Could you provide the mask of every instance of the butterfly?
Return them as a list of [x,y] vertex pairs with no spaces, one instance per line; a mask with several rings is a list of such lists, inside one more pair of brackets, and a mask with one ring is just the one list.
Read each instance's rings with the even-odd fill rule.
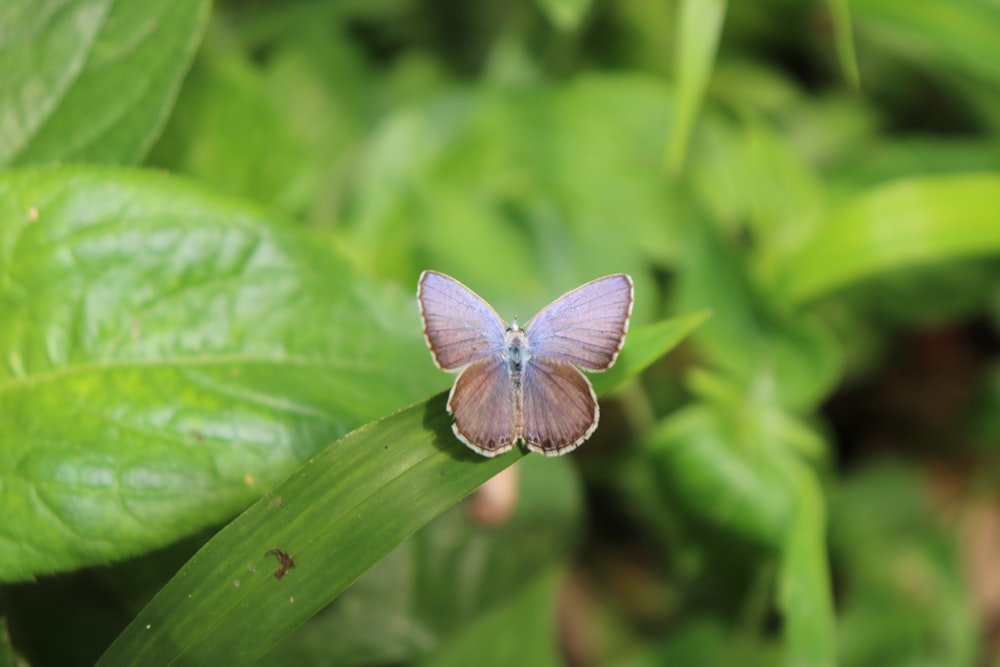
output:
[[615,274],[599,278],[564,294],[521,327],[515,318],[509,327],[486,301],[455,279],[435,271],[424,271],[419,278],[417,295],[425,338],[435,364],[443,370],[459,372],[446,403],[448,412],[454,416],[453,431],[462,442],[481,455],[491,457],[510,451],[519,440],[530,450],[554,457],[572,451],[593,434],[599,419],[599,407],[590,381],[577,369],[600,372],[613,366],[624,343],[634,300],[633,283],[627,274]]

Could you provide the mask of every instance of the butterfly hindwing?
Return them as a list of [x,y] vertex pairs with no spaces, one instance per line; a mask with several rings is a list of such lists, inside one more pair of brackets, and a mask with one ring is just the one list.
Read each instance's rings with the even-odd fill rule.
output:
[[507,363],[499,356],[475,361],[464,369],[457,378],[449,396],[448,411],[456,417],[452,429],[458,437],[472,449],[485,456],[491,457],[512,449],[520,429],[518,397],[513,390]]
[[573,365],[535,357],[527,362],[522,380],[523,392],[523,427],[522,438],[529,449],[552,457],[572,450],[589,437],[597,425],[599,417],[599,407],[589,381]]

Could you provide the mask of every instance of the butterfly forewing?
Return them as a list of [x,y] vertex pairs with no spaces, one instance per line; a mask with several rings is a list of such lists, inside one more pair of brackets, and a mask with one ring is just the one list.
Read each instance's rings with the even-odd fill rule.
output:
[[502,354],[504,345],[505,324],[489,304],[459,282],[443,274],[432,271],[426,271],[421,274],[418,285],[418,298],[426,341],[437,366],[446,370],[456,369],[478,360]]
[[538,313],[525,327],[531,356],[567,363],[592,371],[606,370],[613,364],[624,341],[633,304],[633,287],[631,278],[623,274],[615,274],[592,281],[564,295]]
[[455,417],[453,432],[471,448],[483,455],[491,457],[510,450],[516,441],[518,428],[515,424],[519,407],[512,385],[506,361],[499,356],[479,360],[471,364],[462,371],[457,379],[449,397],[448,409]]
[[529,449],[552,457],[572,450],[590,436],[597,425],[599,414],[598,404],[589,381],[575,368],[568,364],[535,357],[528,361],[522,382],[523,390],[523,439]]

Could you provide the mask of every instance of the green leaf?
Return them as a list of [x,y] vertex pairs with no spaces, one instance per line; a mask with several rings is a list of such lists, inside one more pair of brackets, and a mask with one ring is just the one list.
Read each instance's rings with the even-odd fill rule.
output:
[[773,282],[784,298],[799,303],[815,299],[855,282],[894,269],[951,259],[998,253],[1000,247],[1000,174],[978,174],[906,179],[872,189],[850,200],[822,223],[813,237],[774,266]]
[[565,31],[571,31],[579,27],[591,5],[591,0],[537,0],[538,6],[558,29]]
[[799,667],[832,667],[837,664],[836,639],[836,618],[833,606],[832,591],[833,584],[827,554],[825,509],[823,496],[813,470],[797,462],[788,460],[783,467],[789,484],[795,489],[795,508],[786,532],[782,548],[778,587],[778,602],[783,620],[787,664]]
[[[974,439],[992,461],[1000,449],[1000,412],[996,408],[1000,403],[1000,367],[993,361],[987,368],[983,370],[976,384],[975,397],[970,408],[969,425]],[[991,286],[997,284],[993,282]]]
[[[748,232],[754,240],[754,248],[767,253],[775,247],[787,246],[791,241],[802,237],[807,228],[804,224],[824,202],[823,182],[803,157],[801,148],[766,123],[753,117],[727,122],[710,113],[705,113],[698,134],[698,152],[685,168],[685,179],[697,193],[707,221],[735,238]],[[758,93],[767,86],[758,84],[753,72],[739,71],[727,75],[739,78],[741,85],[751,87]],[[798,100],[785,98],[774,102],[780,109],[796,104]],[[747,104],[746,98],[737,91],[731,94],[740,97],[739,105]],[[828,119],[824,119],[825,126],[833,125]]]
[[851,22],[850,8],[847,0],[827,0],[834,27],[834,35],[837,54],[841,67],[848,82],[855,89],[859,89],[861,84],[854,44],[853,30]]
[[823,461],[827,446],[816,430],[765,395],[747,394],[727,377],[696,370],[688,376],[692,390],[703,399],[678,410],[662,421],[650,434],[648,452],[655,469],[662,479],[664,492],[702,521],[729,532],[735,532],[776,550],[783,545],[800,493],[786,471],[789,460]]
[[703,311],[633,329],[627,335],[626,342],[614,366],[605,372],[588,375],[597,395],[604,394],[619,385],[625,380],[636,375],[664,354],[665,350],[671,348],[711,316],[711,311]]
[[11,643],[7,625],[7,621],[5,617],[0,617],[0,667],[15,667],[17,661]]
[[514,502],[514,513],[500,524],[473,519],[475,502],[452,507],[390,553],[315,617],[280,642],[258,665],[345,664],[408,664],[451,642],[455,636],[520,592],[537,574],[566,561],[579,543],[584,527],[583,491],[575,466],[567,457],[551,458],[530,455],[503,472]]
[[18,0],[0,4],[0,22],[7,37],[0,46],[0,139],[0,164],[26,164],[59,161],[88,161],[112,163],[134,163],[141,159],[165,122],[206,23],[210,6],[208,0],[152,0],[140,3],[101,0]]
[[[420,104],[408,106],[388,116],[377,129],[360,167],[345,229],[353,248],[380,274],[406,278],[427,267],[455,275],[489,301],[503,316],[526,319],[558,294],[600,275],[617,272],[632,273],[638,294],[652,294],[653,284],[647,278],[650,256],[669,264],[678,256],[678,229],[683,219],[677,196],[663,184],[661,145],[664,125],[673,108],[668,86],[648,75],[586,75],[560,86],[550,84],[521,87],[480,86],[446,90]],[[637,321],[649,321],[656,298],[641,296],[636,305]]]
[[774,548],[782,542],[794,505],[794,497],[771,459],[775,455],[767,447],[775,445],[745,436],[752,428],[752,423],[727,418],[726,413],[703,404],[696,404],[681,409],[662,422],[649,437],[649,455],[662,481],[661,486],[674,501],[707,523]]
[[696,342],[706,353],[714,366],[725,371],[739,383],[747,395],[771,394],[783,404],[797,408],[812,408],[827,395],[840,377],[843,360],[841,346],[827,326],[807,313],[791,313],[778,308],[774,297],[761,289],[749,268],[747,258],[735,243],[718,232],[706,221],[692,226],[675,294],[675,309],[684,311],[710,307],[715,316],[697,332]]
[[442,649],[436,652],[419,664],[437,667],[466,667],[473,664],[479,667],[508,667],[512,665],[522,665],[526,667],[559,667],[565,664],[558,644],[559,632],[557,621],[556,605],[558,590],[565,576],[562,569],[558,568],[539,576],[523,591],[510,599],[506,604],[472,626]]
[[789,665],[831,665],[835,663],[834,620],[831,592],[830,570],[826,554],[825,509],[814,471],[802,462],[801,453],[817,453],[818,436],[804,425],[774,406],[741,405],[742,396],[716,396],[714,402],[685,407],[665,420],[650,436],[648,454],[661,477],[664,493],[705,524],[763,545],[780,557],[778,600],[783,620],[785,647]]
[[16,580],[140,553],[229,518],[323,446],[359,425],[447,385],[448,378],[431,364],[421,338],[414,296],[380,288],[314,239],[172,177],[107,168],[65,168],[0,174],[0,411],[0,512],[0,580]]
[[722,616],[694,613],[686,613],[679,627],[671,628],[669,633],[660,633],[658,637],[642,644],[640,649],[621,659],[610,662],[607,667],[660,667],[664,665],[687,665],[709,667],[738,664],[742,667],[772,667],[780,663],[779,656],[772,643],[766,643],[751,636],[747,628],[734,629],[725,623]]
[[727,0],[682,0],[680,7],[680,16],[677,26],[677,80],[678,88],[677,113],[671,128],[667,152],[667,167],[673,173],[679,173],[683,164],[691,131],[709,81],[726,12]]
[[[923,467],[898,462],[874,464],[861,468],[832,488],[830,538],[838,573],[839,643],[841,664],[875,665],[884,663],[887,656],[910,656],[906,663],[919,667],[972,665],[982,662],[982,619],[969,584],[968,555],[955,539],[955,519],[941,516],[939,491],[930,483]],[[994,522],[988,500],[968,498],[961,527],[973,534]]]
[[[185,81],[170,119],[148,156],[146,164],[189,175],[213,189],[249,200],[310,225],[327,227],[337,224],[347,176],[365,125],[370,122],[371,89],[380,80],[368,67],[357,41],[342,33],[330,33],[333,25],[346,32],[346,21],[331,20],[329,13],[338,5],[273,3],[256,8],[265,15],[244,16],[235,35],[229,17],[216,18]],[[275,40],[244,44],[238,39],[259,22],[266,30],[279,32]],[[269,54],[263,63],[259,57],[262,48]]]
[[904,178],[922,178],[945,175],[967,175],[971,173],[1000,173],[1000,142],[987,136],[965,139],[950,137],[946,139],[932,136],[907,137],[899,139],[882,138],[877,142],[869,141],[841,159],[830,176],[836,190],[854,192]]
[[859,26],[872,42],[891,47],[908,60],[924,67],[937,65],[944,80],[958,82],[964,78],[955,74],[971,74],[995,86],[1000,82],[1000,44],[996,38],[1000,25],[1000,7],[987,0],[971,0],[963,2],[939,2],[935,0],[851,0],[851,6]]
[[[316,613],[411,534],[497,473],[525,456],[523,447],[493,459],[479,457],[453,437],[445,393],[353,431],[324,450],[210,540],[135,619],[101,659],[100,665],[144,665],[152,660],[164,664],[179,661],[207,664],[230,664],[259,658],[286,634]],[[679,335],[652,340],[640,335],[637,340],[650,344],[659,354],[627,344],[639,358],[657,357],[678,343]],[[276,547],[290,554],[297,565],[279,580],[271,576],[277,564],[268,551]],[[681,318],[688,328],[695,325],[702,315]]]

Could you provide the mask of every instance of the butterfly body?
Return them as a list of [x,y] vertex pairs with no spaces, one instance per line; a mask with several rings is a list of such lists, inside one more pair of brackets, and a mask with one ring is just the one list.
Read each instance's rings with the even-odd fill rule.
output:
[[527,350],[527,338],[515,319],[506,332],[504,360],[506,362],[510,385],[510,391],[513,413],[514,439],[523,439],[520,426],[523,425],[523,378],[525,367],[531,358]]
[[505,342],[506,348],[506,357],[510,371],[519,373],[523,370],[523,366],[528,357],[527,344],[527,338],[524,331],[519,328],[516,318],[507,330]]
[[460,372],[448,399],[448,411],[456,418],[452,429],[460,440],[482,455],[491,457],[510,450],[520,440],[530,449],[552,457],[573,450],[593,433],[599,420],[599,408],[592,387],[577,367],[593,371],[605,370],[613,364],[624,341],[633,302],[632,280],[624,274],[606,276],[573,290],[546,307],[522,329],[515,319],[509,328],[487,303],[459,282],[443,274],[425,270],[418,283],[418,297],[426,341],[436,364],[442,369]]

